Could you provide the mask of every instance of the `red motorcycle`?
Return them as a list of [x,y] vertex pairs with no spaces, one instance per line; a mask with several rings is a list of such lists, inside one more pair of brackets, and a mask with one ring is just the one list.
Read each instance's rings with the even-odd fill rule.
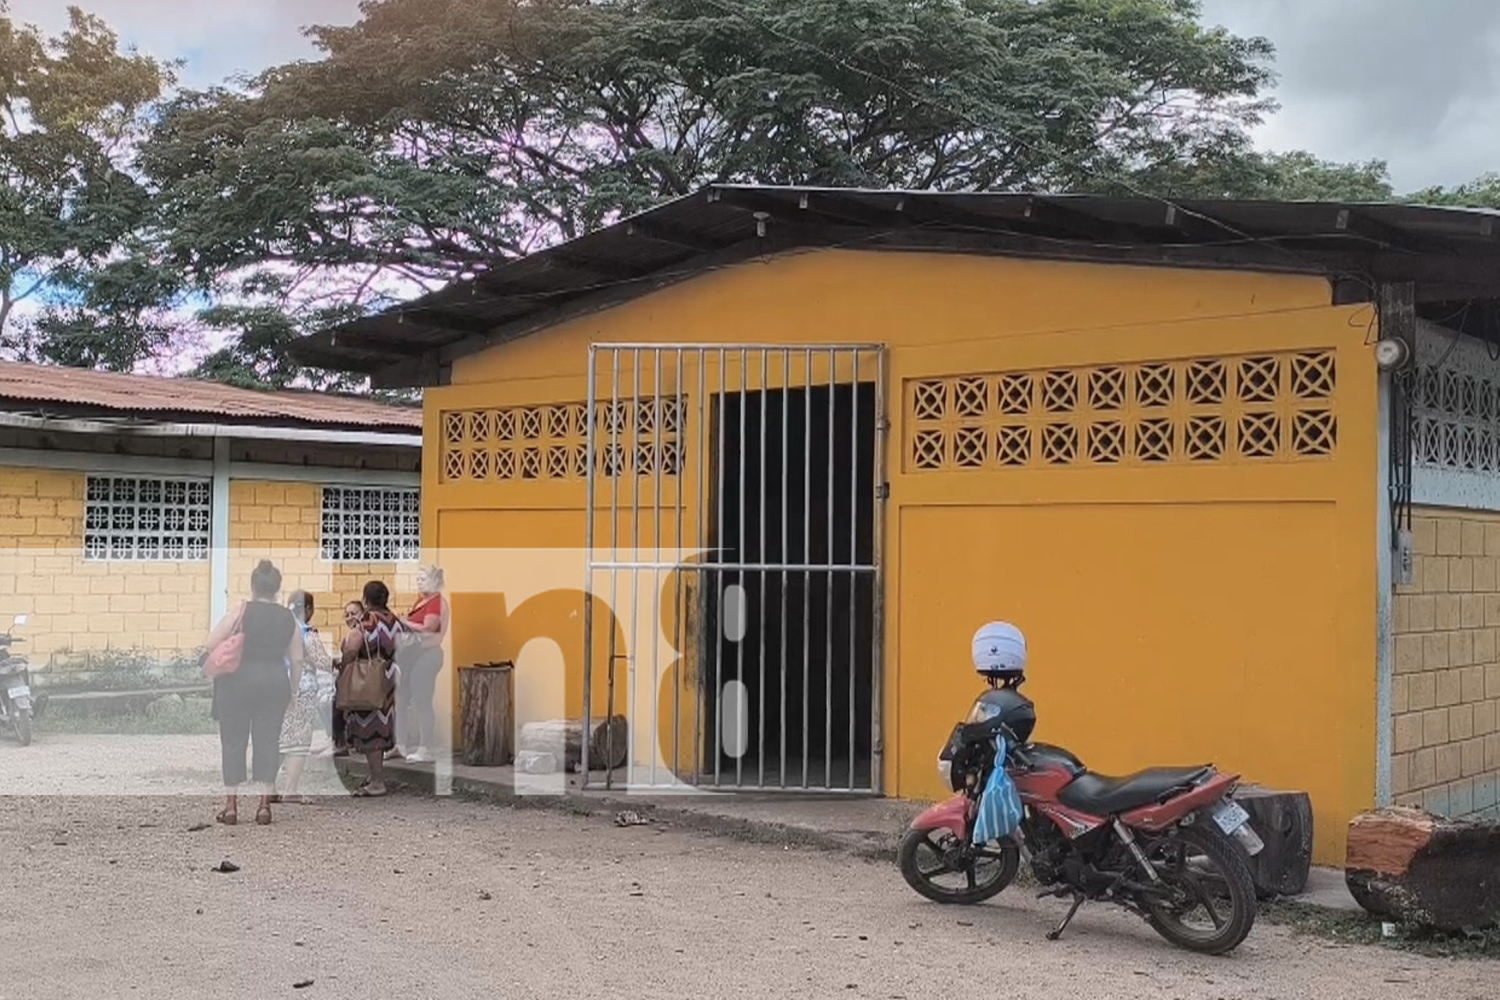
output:
[[[1032,703],[1017,690],[1024,679],[1018,671],[984,671],[976,651],[976,663],[991,685],[976,701],[967,721],[956,727],[939,761],[956,795],[918,815],[901,841],[897,862],[907,883],[920,894],[939,903],[974,904],[990,899],[1012,884],[1025,854],[1044,897],[1072,897],[1072,906],[1048,939],[1057,941],[1086,900],[1112,901],[1142,917],[1172,944],[1203,954],[1228,954],[1250,933],[1257,911],[1257,898],[1248,860],[1264,848],[1244,809],[1231,798],[1240,778],[1218,772],[1211,766],[1149,769],[1120,779],[1091,773],[1068,750],[1029,741],[1037,717]],[[1013,836],[984,844],[972,841],[981,796],[996,766],[1003,766],[1019,791],[1022,819]],[[1003,737],[1007,759],[997,760],[997,737]]]

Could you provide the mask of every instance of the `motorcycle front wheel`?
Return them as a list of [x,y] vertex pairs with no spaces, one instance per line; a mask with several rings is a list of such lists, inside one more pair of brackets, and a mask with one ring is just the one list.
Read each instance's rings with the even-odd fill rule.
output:
[[1175,836],[1160,839],[1150,846],[1147,856],[1173,894],[1173,899],[1148,905],[1150,924],[1162,937],[1182,948],[1203,954],[1222,955],[1234,950],[1248,936],[1257,914],[1257,898],[1252,874],[1243,854],[1229,838],[1205,823],[1178,828]]
[[925,831],[909,829],[903,837],[898,850],[898,866],[906,882],[919,894],[932,901],[945,904],[971,905],[986,901],[1007,888],[1017,874],[1020,859],[1018,846],[1008,841],[996,848],[987,848],[956,866],[952,862],[961,844],[951,832],[946,830]]

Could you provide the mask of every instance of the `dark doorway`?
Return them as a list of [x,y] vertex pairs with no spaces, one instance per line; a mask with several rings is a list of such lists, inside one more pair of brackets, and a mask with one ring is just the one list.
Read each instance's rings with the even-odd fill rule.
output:
[[[872,789],[873,676],[875,635],[874,514],[876,499],[876,395],[873,383],[728,393],[709,399],[709,446],[714,454],[709,533],[713,549],[703,581],[708,601],[703,648],[704,784],[730,787]],[[726,690],[744,692],[745,710],[720,719]],[[743,591],[743,619],[732,597],[735,587]]]

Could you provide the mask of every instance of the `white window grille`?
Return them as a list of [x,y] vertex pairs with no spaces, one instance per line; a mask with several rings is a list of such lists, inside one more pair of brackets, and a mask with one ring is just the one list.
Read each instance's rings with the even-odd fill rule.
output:
[[420,492],[416,489],[370,487],[323,487],[321,508],[321,550],[323,559],[338,562],[383,562],[414,561],[420,557]]
[[211,488],[208,480],[89,475],[86,480],[84,551],[85,560],[174,561],[206,561],[211,543]]

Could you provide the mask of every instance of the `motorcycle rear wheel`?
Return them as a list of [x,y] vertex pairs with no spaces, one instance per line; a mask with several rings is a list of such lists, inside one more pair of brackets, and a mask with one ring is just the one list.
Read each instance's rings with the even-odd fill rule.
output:
[[[1240,945],[1249,934],[1257,914],[1258,903],[1252,873],[1240,849],[1215,828],[1202,824],[1178,828],[1175,837],[1163,838],[1150,845],[1147,853],[1165,883],[1181,891],[1184,898],[1178,905],[1157,904],[1149,906],[1148,922],[1162,937],[1181,948],[1202,954],[1225,955]],[[1192,927],[1187,919],[1202,910],[1211,927]]]
[[[1011,884],[1019,870],[1020,854],[1015,844],[1008,841],[973,860],[967,870],[951,868],[944,859],[949,847],[956,846],[956,838],[948,831],[923,831],[911,829],[903,836],[898,851],[898,866],[907,884],[925,898],[941,904],[971,905],[983,902],[997,895]],[[950,887],[935,880],[944,876],[958,876],[960,884]]]
[[30,714],[26,712],[18,711],[14,719],[14,729],[18,740],[21,746],[29,746],[33,739],[32,722]]

